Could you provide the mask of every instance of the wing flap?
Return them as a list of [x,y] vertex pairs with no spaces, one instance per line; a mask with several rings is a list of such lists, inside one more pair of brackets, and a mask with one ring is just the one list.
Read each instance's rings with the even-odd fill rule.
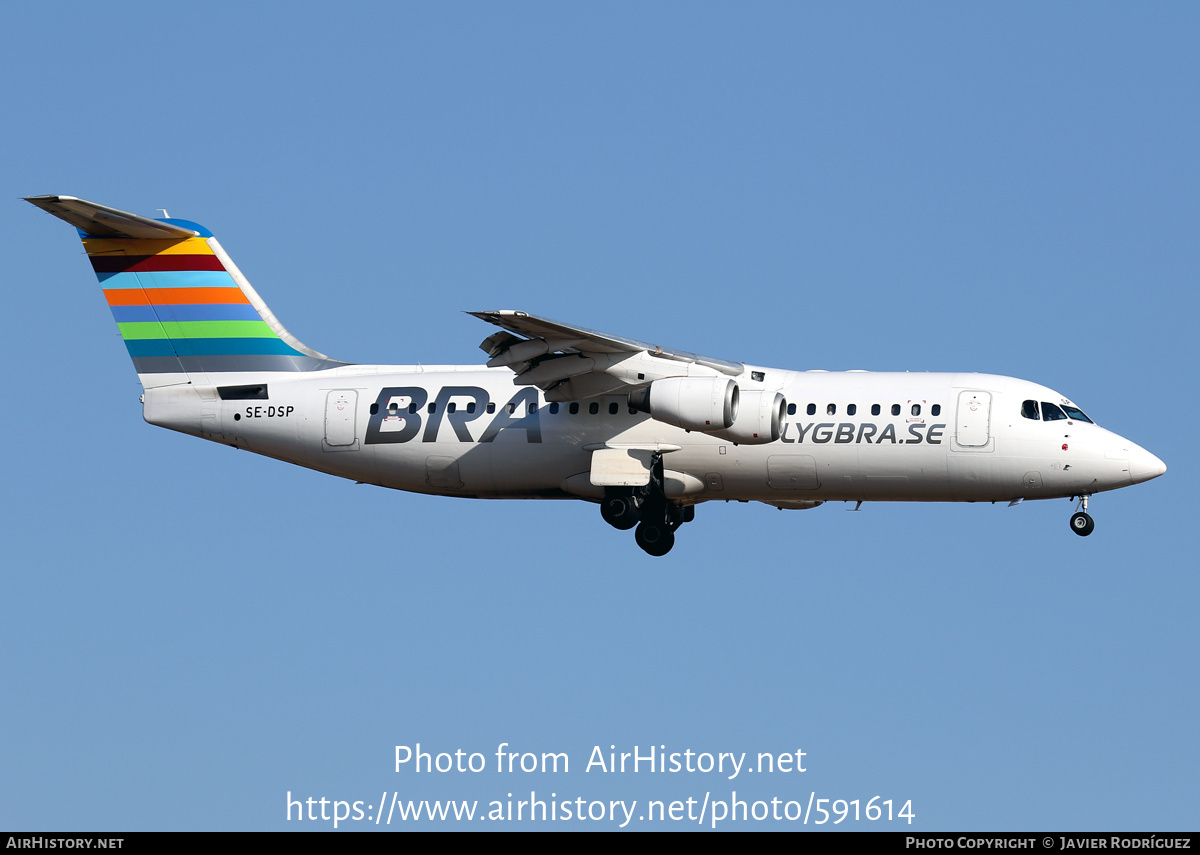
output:
[[572,342],[578,350],[589,353],[631,353],[644,352],[659,358],[703,365],[731,376],[740,375],[744,369],[744,364],[701,355],[567,324],[517,311],[468,312],[467,313],[528,339],[541,339],[548,342]]
[[718,373],[739,377],[745,370],[744,364],[705,356],[563,323],[517,311],[468,312],[506,331],[489,336],[480,346],[490,357],[488,367],[510,367],[517,374],[513,381],[518,385],[534,385],[543,390],[550,401],[567,401],[638,388],[663,377],[695,374],[712,376]]

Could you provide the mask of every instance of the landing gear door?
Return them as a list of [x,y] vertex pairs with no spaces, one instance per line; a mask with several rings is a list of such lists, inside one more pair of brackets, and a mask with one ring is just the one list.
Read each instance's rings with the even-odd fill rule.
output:
[[991,451],[994,447],[990,432],[991,393],[985,391],[963,390],[958,395],[955,438],[952,446],[954,450],[971,451]]
[[652,463],[654,451],[646,449],[614,448],[603,448],[592,451],[590,481],[593,486],[609,486],[642,487],[650,483]]

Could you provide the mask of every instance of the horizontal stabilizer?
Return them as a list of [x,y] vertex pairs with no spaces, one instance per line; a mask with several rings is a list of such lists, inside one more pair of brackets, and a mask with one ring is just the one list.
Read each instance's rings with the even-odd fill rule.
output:
[[88,235],[98,237],[121,237],[139,239],[183,239],[200,236],[198,231],[178,225],[160,221],[68,196],[49,195],[45,196],[26,197],[26,201],[69,223]]

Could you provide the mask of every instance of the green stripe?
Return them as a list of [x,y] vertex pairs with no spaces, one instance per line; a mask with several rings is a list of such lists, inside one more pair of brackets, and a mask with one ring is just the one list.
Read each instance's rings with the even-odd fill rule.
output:
[[278,338],[277,334],[271,329],[265,321],[200,321],[178,322],[136,322],[118,323],[119,328],[124,340],[211,338]]

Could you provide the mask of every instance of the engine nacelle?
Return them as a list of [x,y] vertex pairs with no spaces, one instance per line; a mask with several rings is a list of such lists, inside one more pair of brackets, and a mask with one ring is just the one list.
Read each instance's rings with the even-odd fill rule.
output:
[[699,377],[676,377],[657,380],[648,387],[630,395],[630,404],[643,412],[649,412],[654,419],[685,429],[706,432],[722,430],[734,426],[739,410],[739,388],[736,382],[727,378]]
[[773,442],[780,438],[787,406],[784,396],[780,392],[766,391],[742,391],[740,395],[740,401],[735,421],[731,428],[709,432],[714,436],[742,444],[763,444]]

